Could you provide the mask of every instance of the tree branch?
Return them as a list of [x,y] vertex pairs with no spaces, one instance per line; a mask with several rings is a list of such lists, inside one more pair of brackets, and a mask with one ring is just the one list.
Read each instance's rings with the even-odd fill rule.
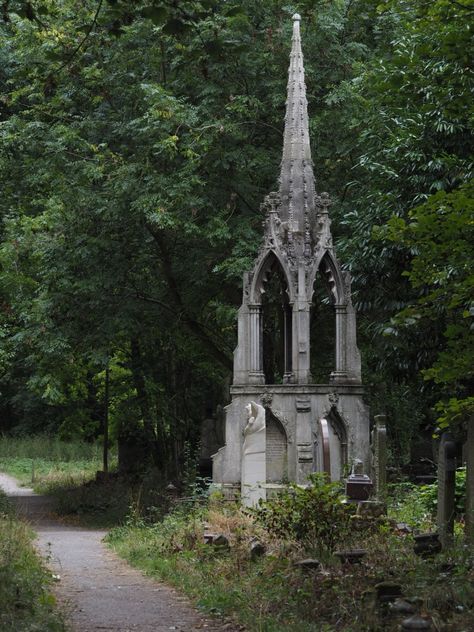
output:
[[233,370],[233,365],[232,358],[220,349],[205,330],[204,326],[189,313],[185,306],[178,288],[173,272],[171,258],[162,235],[147,224],[147,229],[150,233],[155,241],[161,253],[161,260],[163,273],[169,290],[174,302],[180,313],[181,321],[196,338],[203,342],[211,355],[223,366],[229,370]]

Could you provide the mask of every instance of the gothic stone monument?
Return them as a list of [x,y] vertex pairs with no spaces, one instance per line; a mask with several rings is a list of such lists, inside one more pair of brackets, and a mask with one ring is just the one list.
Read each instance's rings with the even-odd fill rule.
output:
[[[305,80],[300,35],[300,15],[294,15],[282,159],[278,192],[269,193],[262,206],[265,213],[264,240],[252,271],[244,275],[242,304],[238,316],[238,344],[234,354],[234,368],[231,403],[226,407],[225,436],[226,443],[213,457],[213,480],[229,498],[242,491],[245,504],[251,504],[289,481],[305,484],[310,473],[325,470],[332,480],[342,479],[356,459],[362,460],[366,473],[370,469],[369,414],[363,398],[359,352],[356,343],[356,321],[351,299],[351,282],[349,273],[341,269],[333,248],[329,214],[330,200],[326,193],[316,193],[310,148]],[[318,308],[313,302],[313,296],[320,287],[325,288],[332,311],[334,340],[333,369],[325,383],[315,383],[311,375],[310,352],[317,361],[321,335],[312,325],[312,315]],[[264,410],[264,427],[260,428],[255,451],[248,453],[248,423],[258,406]],[[269,327],[266,321],[273,316],[274,324]]]

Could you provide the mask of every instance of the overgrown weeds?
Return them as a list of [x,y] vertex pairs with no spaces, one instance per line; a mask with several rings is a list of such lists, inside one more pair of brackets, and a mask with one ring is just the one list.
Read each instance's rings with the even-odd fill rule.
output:
[[52,578],[42,565],[32,546],[32,533],[28,527],[14,518],[4,495],[0,493],[0,629],[4,632],[64,632],[66,628],[56,609],[55,599],[50,592]]
[[[474,555],[459,542],[449,550],[432,559],[422,559],[414,554],[412,536],[398,534],[388,519],[375,520],[370,528],[355,530],[349,513],[339,513],[340,497],[338,491],[316,477],[313,490],[303,490],[270,502],[252,513],[213,495],[205,504],[202,499],[193,504],[180,505],[154,525],[130,519],[125,526],[110,533],[109,542],[119,553],[133,564],[187,592],[204,610],[233,618],[252,630],[274,632],[286,630],[305,632],[398,630],[403,616],[377,600],[376,585],[382,582],[398,584],[403,595],[421,615],[431,619],[438,630],[450,631],[474,629]],[[349,546],[365,548],[367,554],[360,564],[343,563],[333,554],[336,546]],[[294,564],[319,550],[324,554],[318,557],[322,565],[317,569],[305,569]],[[229,541],[229,549],[205,543],[205,532],[225,535]],[[257,540],[265,545],[266,555],[252,560],[250,545]],[[328,536],[331,516],[335,516],[333,527],[339,534]],[[304,503],[312,494],[312,514]],[[316,506],[323,526],[318,533]]]

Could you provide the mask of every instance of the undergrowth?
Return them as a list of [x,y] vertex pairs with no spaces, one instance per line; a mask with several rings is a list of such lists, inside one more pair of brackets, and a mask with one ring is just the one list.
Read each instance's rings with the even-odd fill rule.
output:
[[[300,523],[303,496],[291,505],[291,490],[286,498],[270,502],[254,513],[218,498],[180,505],[158,522],[147,524],[134,514],[124,526],[113,530],[108,537],[109,544],[132,564],[186,592],[202,610],[228,617],[243,624],[251,631],[277,632],[282,631],[309,632],[398,630],[402,617],[377,602],[375,586],[381,581],[400,584],[403,595],[413,603],[420,614],[431,618],[437,629],[447,632],[474,629],[474,554],[460,543],[433,559],[421,559],[413,553],[413,538],[409,535],[398,535],[389,519],[376,520],[362,527],[353,519],[346,531],[346,513],[341,516],[344,536],[337,542],[338,546],[363,547],[368,553],[361,564],[342,563],[334,553],[336,540],[324,530],[318,536],[319,542],[310,542],[306,536],[313,530],[294,530]],[[320,496],[319,517],[323,524],[334,511],[329,505],[330,489],[323,487],[306,493]],[[317,549],[322,564],[319,570],[303,570],[294,563],[314,554]],[[205,544],[204,532],[224,534],[229,539],[230,548]],[[265,545],[266,555],[252,561],[249,548],[256,539]],[[280,521],[283,511],[287,511],[287,519]],[[332,501],[340,503],[338,495]],[[335,531],[341,525],[334,523]],[[275,531],[275,515],[278,523]]]
[[[92,479],[97,471],[102,468],[101,453],[101,446],[80,441],[65,442],[53,437],[42,436],[26,438],[0,437],[0,470],[14,476],[24,485],[32,485],[35,490],[40,493],[48,493],[51,489],[65,481],[79,485]],[[116,460],[112,454],[112,466]]]
[[52,577],[43,566],[32,546],[32,532],[25,524],[16,520],[11,512],[6,497],[0,493],[0,631],[5,632],[62,632],[66,630],[64,623],[57,611],[55,599],[50,592]]

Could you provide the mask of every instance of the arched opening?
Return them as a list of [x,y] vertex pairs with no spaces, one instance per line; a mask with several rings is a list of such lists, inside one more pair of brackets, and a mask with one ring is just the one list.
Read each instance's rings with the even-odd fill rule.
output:
[[262,287],[263,292],[262,301],[262,364],[266,384],[276,384],[288,381],[292,369],[291,364],[292,338],[292,313],[285,276],[277,258],[273,256],[267,268]]
[[314,383],[329,384],[331,373],[336,369],[336,319],[334,303],[334,283],[329,268],[321,267],[318,271],[314,284],[314,290],[312,299],[310,323],[310,370]]

